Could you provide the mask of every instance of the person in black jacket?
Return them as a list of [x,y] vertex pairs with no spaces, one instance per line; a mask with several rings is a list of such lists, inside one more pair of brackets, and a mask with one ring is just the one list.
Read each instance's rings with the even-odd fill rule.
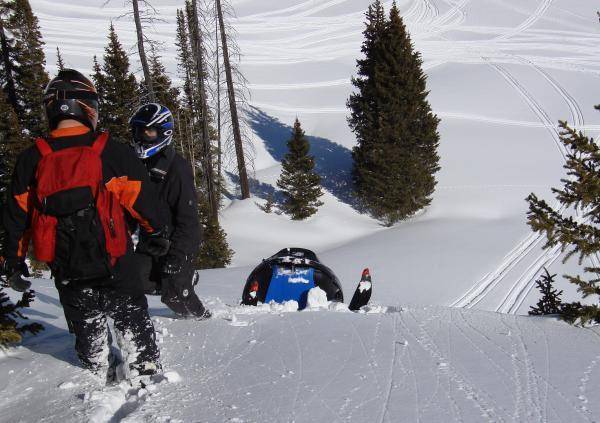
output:
[[[44,104],[51,131],[45,140],[24,150],[17,159],[3,214],[3,225],[6,231],[6,239],[1,266],[2,273],[13,288],[22,291],[28,289],[20,275],[27,275],[26,259],[30,235],[34,235],[34,252],[55,251],[54,258],[49,262],[70,331],[76,335],[75,348],[83,366],[97,373],[108,370],[109,335],[107,318],[113,319],[118,342],[123,350],[131,353],[127,361],[131,370],[139,374],[153,374],[160,370],[159,355],[152,322],[149,317],[143,283],[136,268],[132,241],[123,217],[125,212],[138,221],[151,236],[147,251],[157,256],[165,254],[169,247],[169,242],[164,235],[167,231],[165,218],[155,206],[158,197],[154,187],[150,184],[145,170],[128,146],[113,140],[107,134],[96,131],[98,111],[98,95],[91,81],[75,70],[67,69],[60,72],[48,85],[45,91]],[[51,198],[47,196],[40,205],[38,181],[41,176],[38,164],[54,152],[69,154],[96,145],[101,139],[104,146],[99,155],[101,170],[98,181],[97,193],[90,199],[81,198],[82,188],[66,188]],[[118,254],[109,248],[108,236],[101,229],[101,204],[96,200],[102,191],[111,201],[110,236],[120,240],[120,249]],[[60,213],[52,214],[49,210],[48,198],[74,210],[68,214]],[[77,166],[68,171],[83,178],[88,177],[91,170]],[[40,242],[39,233],[47,233],[48,228],[55,232],[56,236],[47,242]],[[45,220],[36,220],[31,216],[48,215],[57,223],[55,228]],[[90,252],[97,254],[93,260],[82,260],[81,257],[93,257]],[[107,271],[99,276],[98,269]],[[115,221],[123,223],[114,227]]]
[[154,102],[140,107],[130,119],[133,143],[137,156],[142,159],[153,183],[159,192],[160,206],[168,213],[169,229],[170,249],[166,256],[157,259],[147,254],[146,247],[149,236],[144,228],[140,228],[139,242],[136,251],[142,278],[146,283],[146,294],[160,294],[162,302],[181,317],[210,318],[210,313],[204,306],[194,291],[197,276],[194,265],[202,240],[202,229],[198,219],[197,198],[192,167],[188,162],[176,152],[172,145],[174,126],[174,119],[168,108]]

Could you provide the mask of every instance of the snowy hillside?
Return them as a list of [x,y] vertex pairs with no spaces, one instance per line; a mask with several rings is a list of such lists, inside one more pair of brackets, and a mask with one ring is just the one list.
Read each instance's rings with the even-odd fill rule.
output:
[[[469,306],[494,311],[525,313],[535,298],[529,293],[543,265],[560,274],[577,269],[575,264],[561,265],[557,251],[541,251],[542,238],[531,236],[525,223],[526,197],[532,191],[546,196],[562,175],[563,154],[557,136],[557,119],[565,119],[594,136],[600,131],[600,114],[592,110],[600,97],[594,89],[600,74],[600,29],[592,2],[572,2],[565,0],[459,0],[398,1],[417,48],[422,52],[429,79],[430,99],[435,112],[442,118],[439,184],[432,206],[422,216],[386,231],[377,222],[355,212],[348,203],[350,152],[355,140],[347,125],[345,102],[351,90],[350,80],[360,53],[362,22],[368,0],[276,0],[235,0],[237,18],[233,21],[243,55],[241,67],[250,84],[252,109],[248,116],[255,138],[257,195],[263,195],[276,182],[293,120],[297,115],[310,138],[327,193],[323,209],[312,220],[300,223],[258,211],[253,201],[235,202],[222,212],[222,221],[235,252],[234,266],[248,266],[290,244],[314,249],[351,286],[364,266],[371,266],[378,284],[375,300],[394,299],[407,303]],[[102,56],[109,20],[124,13],[121,0],[114,0],[102,9],[103,0],[77,1],[31,0],[40,19],[45,40],[49,69],[54,69],[55,48],[59,45],[67,65],[90,71],[93,55]],[[166,22],[156,24],[152,37],[165,43],[164,60],[175,77],[174,14],[182,2],[174,0],[153,1]],[[123,17],[115,22],[121,41],[135,53],[133,24]],[[566,297],[577,295],[565,283]]]
[[[169,380],[150,386],[149,391],[132,390],[125,385],[106,389],[79,368],[52,284],[39,281],[36,309],[29,314],[45,323],[47,330],[0,361],[1,421],[6,422],[117,422],[378,422],[594,422],[600,415],[600,387],[598,383],[600,331],[577,329],[551,319],[523,317],[440,307],[373,308],[368,315],[341,311],[288,311],[284,306],[256,308],[229,307],[213,297],[210,304],[217,317],[209,322],[170,320],[167,308],[154,301],[151,307]],[[227,290],[210,285],[203,288],[233,302],[237,289]]]
[[[600,114],[592,109],[600,100],[600,31],[594,1],[557,0],[398,0],[416,47],[423,55],[433,109],[442,118],[439,183],[432,206],[416,218],[388,229],[348,205],[350,152],[355,140],[347,126],[345,105],[360,48],[363,14],[370,0],[234,0],[243,71],[250,82],[252,108],[248,115],[256,151],[256,198],[229,203],[220,216],[235,254],[233,268],[202,272],[198,293],[216,312],[216,319],[202,323],[170,320],[168,310],[153,298],[152,312],[162,339],[163,361],[172,381],[151,386],[151,392],[102,390],[78,368],[52,283],[38,280],[38,299],[28,314],[48,329],[0,360],[0,421],[201,421],[215,422],[396,421],[598,421],[600,417],[600,330],[572,328],[561,322],[508,315],[525,313],[537,297],[532,285],[544,265],[559,274],[577,271],[577,263],[562,264],[559,251],[541,251],[543,239],[531,234],[525,222],[526,196],[532,191],[547,197],[563,175],[564,153],[557,137],[557,119],[564,119],[595,137],[600,133]],[[340,278],[348,297],[364,267],[370,267],[374,278],[374,307],[368,315],[331,310],[289,313],[282,309],[249,310],[237,307],[246,275],[259,260],[286,246],[311,247]],[[44,33],[49,70],[53,71],[56,45],[60,47],[67,65],[90,72],[93,54],[102,56],[109,20],[124,13],[121,0],[100,8],[104,0],[30,0]],[[254,204],[277,178],[294,117],[301,119],[326,187],[325,205],[315,217],[301,223],[261,212]],[[163,56],[169,70],[175,75],[174,17],[181,0],[153,0],[167,22],[156,24],[152,37],[166,42]],[[123,45],[134,46],[133,23],[118,19],[115,24]],[[564,284],[566,299],[576,298],[573,288]]]

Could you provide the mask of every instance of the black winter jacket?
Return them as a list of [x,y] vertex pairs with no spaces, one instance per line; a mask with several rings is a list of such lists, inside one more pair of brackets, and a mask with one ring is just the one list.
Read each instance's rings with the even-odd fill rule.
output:
[[[152,183],[158,192],[162,207],[168,217],[171,245],[169,254],[174,256],[183,261],[192,261],[197,257],[202,239],[202,228],[198,218],[197,195],[194,183],[194,177],[192,168],[189,162],[176,152],[172,146],[168,146],[160,152],[144,161]],[[141,242],[145,237],[145,233],[141,230]]]

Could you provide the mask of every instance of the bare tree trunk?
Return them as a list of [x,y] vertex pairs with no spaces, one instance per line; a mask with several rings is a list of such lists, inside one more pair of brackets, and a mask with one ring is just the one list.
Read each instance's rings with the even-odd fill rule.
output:
[[16,90],[14,80],[12,63],[10,58],[8,42],[4,30],[3,22],[0,17],[0,42],[5,71],[5,75],[7,84],[7,95],[9,102],[16,111],[18,106],[16,94]]
[[185,137],[187,150],[187,154],[188,160],[193,170],[194,180],[194,185],[196,189],[198,186],[197,178],[196,163],[194,162],[193,147],[193,122],[191,118],[185,117],[184,127],[185,129]]
[[144,42],[143,31],[139,11],[139,7],[138,0],[132,0],[133,10],[138,42],[137,42],[140,59],[144,75],[145,84],[148,90],[148,94],[150,102],[155,103],[156,99],[153,84],[147,59],[144,47]]
[[216,0],[217,10],[220,28],[224,62],[229,102],[233,131],[234,140],[236,153],[242,198],[246,199],[250,197],[249,185],[241,135],[239,120],[234,88],[225,28],[224,23],[222,9],[220,0]]
[[[179,141],[180,150],[183,155],[184,152],[183,141],[184,135],[181,130],[181,114],[179,110],[177,110],[177,124],[178,128],[177,133],[177,137]],[[194,186],[196,187],[195,175],[195,171],[194,174]],[[192,167],[193,169],[193,165],[192,163]]]
[[193,147],[194,137],[194,130],[193,123],[190,119],[190,144],[189,142],[190,148],[190,157],[194,174],[194,184],[195,188],[197,186],[196,181],[196,168],[195,151]]
[[212,160],[212,155],[209,130],[209,115],[205,82],[205,67],[203,53],[202,35],[199,23],[198,16],[197,0],[192,0],[193,17],[192,22],[192,49],[194,54],[198,84],[200,92],[202,120],[202,138],[204,166],[207,189],[207,195],[210,207],[210,212],[209,221],[216,224],[218,223],[218,205],[217,196],[214,183],[214,172]]
[[[217,165],[218,179],[218,192],[221,193],[222,191],[221,183],[222,179],[222,157],[223,153],[222,148],[222,141],[221,107],[220,67],[219,50],[219,22],[217,18],[215,21],[215,35],[216,57],[216,75],[217,97],[217,131],[218,153],[218,161]],[[214,7],[217,7],[216,3]]]

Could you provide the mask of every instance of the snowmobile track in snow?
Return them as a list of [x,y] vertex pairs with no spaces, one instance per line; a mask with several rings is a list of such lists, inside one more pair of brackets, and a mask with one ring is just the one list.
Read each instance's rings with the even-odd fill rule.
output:
[[507,40],[511,38],[524,32],[536,23],[540,19],[541,19],[547,10],[552,6],[553,0],[542,0],[536,9],[529,18],[522,23],[520,25],[509,32],[497,38],[497,40]]
[[[532,233],[515,247],[505,258],[498,268],[483,278],[461,297],[450,306],[473,308],[488,296],[518,263],[524,260],[545,239],[543,235]],[[516,314],[534,285],[536,277],[542,269],[555,262],[561,255],[560,247],[554,247],[539,254],[521,275],[517,277],[515,281],[506,292],[504,297],[495,311]],[[522,85],[519,81],[502,66],[487,59],[487,63],[501,75],[521,96],[540,120],[543,125],[548,129],[564,161],[566,161],[567,148],[562,144],[558,130],[551,120],[548,114],[529,92]],[[552,77],[529,61],[521,60],[538,71],[563,98],[577,124],[584,124],[581,110],[576,101]],[[560,207],[559,212],[564,211],[564,207]]]

